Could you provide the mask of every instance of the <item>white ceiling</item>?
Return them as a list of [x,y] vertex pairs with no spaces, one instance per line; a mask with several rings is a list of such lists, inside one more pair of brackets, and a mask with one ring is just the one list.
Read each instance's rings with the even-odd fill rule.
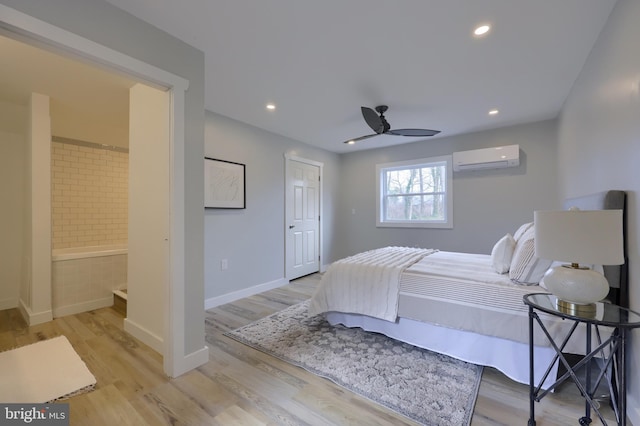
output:
[[[206,53],[206,109],[281,135],[333,151],[344,152],[417,140],[413,138],[379,136],[349,147],[342,142],[348,139],[372,133],[362,118],[359,107],[386,104],[390,107],[386,116],[392,128],[416,127],[441,130],[440,137],[556,117],[616,0],[334,0],[312,1],[288,0],[154,0],[107,0]],[[482,23],[489,23],[494,27],[488,35],[480,39],[472,37],[473,28]],[[274,112],[265,111],[267,101],[278,105]],[[500,110],[499,115],[490,117],[487,113],[492,107]]]
[[[556,117],[616,0],[331,0],[317,1],[283,0],[153,0],[107,0],[117,6],[205,52],[206,62],[206,109],[274,133],[336,152],[347,152],[425,139],[393,136],[378,136],[348,147],[343,141],[372,132],[361,117],[360,106],[389,105],[386,116],[392,128],[429,128],[443,131],[436,138]],[[472,37],[473,28],[482,23],[492,24],[492,32],[481,38]],[[275,112],[264,109],[267,101],[277,104]],[[488,111],[494,108],[501,110],[497,116],[489,116]]]
[[[89,141],[126,146],[128,142],[129,89],[135,82],[122,76],[107,72],[94,66],[79,62],[0,35],[0,49],[2,60],[0,68],[0,100],[15,104],[26,105],[32,92],[44,94],[51,98],[52,129],[55,136],[76,136],[67,134],[57,134],[56,130],[72,127],[90,127],[107,137],[111,135],[124,133],[125,137],[118,141],[110,140],[98,140],[90,136]],[[70,120],[81,121],[73,125],[67,122]],[[20,123],[12,123],[19,128]]]

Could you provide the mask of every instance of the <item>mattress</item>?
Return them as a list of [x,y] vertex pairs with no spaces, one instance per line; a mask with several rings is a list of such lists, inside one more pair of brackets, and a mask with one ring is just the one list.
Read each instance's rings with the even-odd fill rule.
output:
[[[434,325],[486,335],[528,344],[529,335],[528,308],[523,302],[523,295],[547,291],[538,285],[527,286],[512,283],[507,274],[498,274],[493,269],[489,255],[446,252],[441,251],[429,255],[405,270],[401,276],[398,309],[398,317],[429,323]],[[552,336],[565,336],[573,323],[538,311],[539,316]],[[577,331],[564,348],[566,352],[581,354],[585,349],[584,331]],[[549,346],[548,341],[539,327],[535,327],[534,339],[537,346]]]

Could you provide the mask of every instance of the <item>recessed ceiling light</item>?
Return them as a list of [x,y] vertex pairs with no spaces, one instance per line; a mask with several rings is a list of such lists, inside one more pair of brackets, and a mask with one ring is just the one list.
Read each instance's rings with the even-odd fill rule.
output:
[[269,103],[266,105],[266,109],[271,110],[275,110],[276,108],[275,104],[271,103]]
[[499,112],[499,110],[497,109],[493,109],[488,112],[489,115],[497,115]]
[[355,141],[354,140],[350,140],[346,143],[350,145],[356,144],[355,143]]
[[479,36],[486,35],[484,34],[488,33],[491,27],[488,25],[481,25],[474,30],[474,35]]

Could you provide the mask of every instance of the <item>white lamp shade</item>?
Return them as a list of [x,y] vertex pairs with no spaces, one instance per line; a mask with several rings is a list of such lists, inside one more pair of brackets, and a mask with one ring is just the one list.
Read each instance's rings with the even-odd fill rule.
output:
[[535,256],[550,260],[582,264],[609,265],[619,265],[624,263],[623,242],[622,210],[593,210],[587,211],[575,210],[567,211],[534,211],[535,235]]

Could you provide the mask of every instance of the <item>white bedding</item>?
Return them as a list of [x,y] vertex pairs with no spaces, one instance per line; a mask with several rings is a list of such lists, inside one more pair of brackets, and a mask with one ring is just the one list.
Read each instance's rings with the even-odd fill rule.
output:
[[423,274],[435,277],[441,277],[468,280],[481,283],[499,284],[504,285],[515,286],[510,280],[508,274],[498,274],[493,267],[490,255],[462,253],[456,252],[438,251],[414,264],[406,270],[408,273]]
[[322,278],[321,283],[311,301],[309,309],[310,314],[314,315],[330,311],[336,311],[361,314],[395,322],[398,312],[398,306],[400,275],[404,270],[436,250],[402,247],[386,247],[361,253],[338,261],[332,264]]

